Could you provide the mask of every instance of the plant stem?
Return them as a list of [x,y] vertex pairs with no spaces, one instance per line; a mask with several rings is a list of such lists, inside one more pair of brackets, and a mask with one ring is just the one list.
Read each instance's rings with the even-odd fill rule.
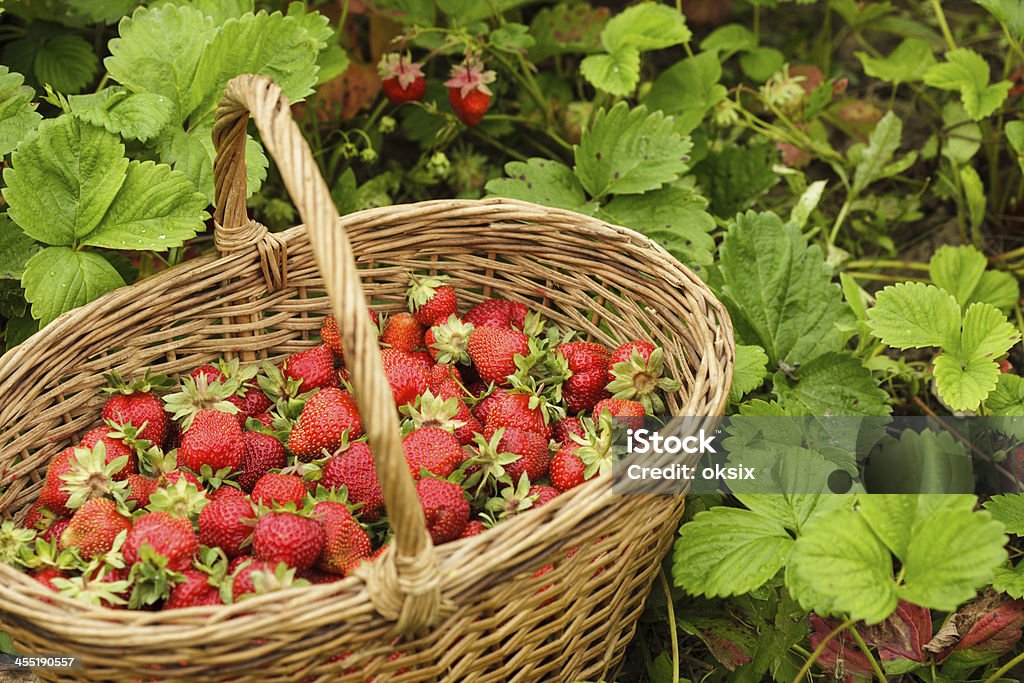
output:
[[874,259],[870,260],[859,260],[851,261],[846,264],[846,268],[856,269],[857,268],[887,268],[911,270],[928,271],[930,267],[926,264],[912,261],[895,260]]
[[849,271],[843,271],[848,275],[856,279],[898,283],[910,281],[915,282],[924,282],[923,278],[900,276],[894,276],[872,273],[868,273]]
[[951,32],[943,10],[941,6],[940,0],[931,0],[931,5],[939,24],[943,36],[950,50],[958,48]]
[[659,573],[662,586],[665,595],[669,622],[673,666],[672,679],[672,683],[679,683],[680,679],[679,674],[679,647],[676,622],[670,588],[663,567]]
[[1024,661],[1024,652],[1016,656],[996,671],[983,682],[986,683],[994,683],[1001,678],[1003,674],[1007,673],[1018,664]]
[[851,619],[847,619],[828,634],[819,644],[811,654],[810,658],[806,660],[804,664],[794,677],[791,683],[800,683],[803,678],[808,674],[811,668],[824,651],[830,641],[853,624],[855,620]]
[[853,628],[851,631],[861,651],[869,661],[880,683],[886,683],[887,680],[880,666],[856,628]]

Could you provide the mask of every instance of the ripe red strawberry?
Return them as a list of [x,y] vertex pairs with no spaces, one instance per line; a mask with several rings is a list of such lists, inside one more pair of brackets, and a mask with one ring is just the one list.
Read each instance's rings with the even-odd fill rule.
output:
[[454,66],[451,71],[451,78],[443,84],[449,88],[449,100],[453,109],[460,120],[468,126],[475,126],[481,121],[486,111],[490,108],[492,93],[487,84],[494,82],[496,76],[494,71],[484,71],[482,65],[474,61],[467,61],[464,65]]
[[300,476],[288,474],[267,473],[258,480],[252,489],[251,498],[253,502],[266,506],[281,506],[292,503],[300,507],[307,493],[307,489]]
[[194,569],[186,569],[183,573],[185,581],[174,586],[163,606],[165,610],[199,606],[222,605],[219,589],[210,583],[210,576],[204,572]]
[[436,363],[430,369],[428,376],[428,389],[435,395],[444,398],[466,398],[467,394],[463,387],[461,374],[457,366],[450,364]]
[[[343,346],[337,321],[333,314],[328,314],[324,319],[320,331],[321,340],[332,350],[338,360],[343,360]],[[378,324],[378,316],[376,312],[372,310],[367,310],[375,327]]]
[[73,459],[76,447],[69,447],[56,454],[49,464],[43,486],[38,499],[41,504],[60,516],[69,516],[72,512],[66,507],[70,494],[62,489],[66,482],[61,478],[70,472],[74,464]]
[[651,342],[644,340],[634,340],[622,344],[613,351],[610,360],[608,379],[609,382],[615,380],[615,375],[612,371],[615,364],[629,361],[634,351],[640,354],[642,360],[648,360],[656,348]]
[[158,489],[158,482],[151,478],[136,474],[130,474],[127,479],[129,492],[125,502],[132,501],[136,504],[133,509],[137,510],[146,507],[150,501],[150,496]]
[[502,389],[498,389],[478,400],[473,409],[473,413],[481,423],[486,424],[489,415],[492,408],[504,399],[505,396],[509,395],[508,391]]
[[43,585],[56,592],[58,591],[58,587],[53,582],[54,579],[62,578],[60,579],[68,578],[68,574],[52,566],[45,566],[30,572],[30,576]]
[[572,434],[583,438],[585,434],[580,418],[571,417],[567,417],[555,422],[554,427],[553,436],[554,440],[560,444],[564,444],[572,442]]
[[257,420],[265,427],[273,427],[274,417],[269,412],[264,412],[252,417]]
[[288,449],[303,462],[309,462],[321,456],[323,449],[332,452],[338,448],[346,431],[349,439],[356,439],[363,434],[362,424],[355,401],[350,394],[336,388],[326,388],[320,390],[308,400],[303,408],[296,425],[291,431],[288,442]]
[[453,313],[446,318],[440,318],[427,330],[424,340],[431,358],[438,363],[458,363],[467,364],[471,361],[468,352],[468,339],[475,327],[459,319],[457,315]]
[[186,518],[174,516],[165,512],[159,511],[145,513],[134,521],[125,541],[123,549],[124,559],[130,564],[143,563],[142,547],[149,546],[157,554],[167,558],[167,568],[174,571],[182,571],[190,567],[193,557],[200,547],[190,521]]
[[382,79],[381,86],[383,91],[390,102],[397,105],[422,99],[426,90],[426,80],[420,63],[411,61],[410,56],[397,53],[387,53],[382,56],[378,64],[379,73]]
[[324,531],[325,541],[323,551],[317,562],[317,568],[328,573],[344,575],[348,567],[360,559],[369,556],[372,552],[372,545],[369,537],[344,503],[330,501],[320,501],[313,508],[313,516],[320,524]]
[[526,316],[529,310],[524,304],[507,300],[491,298],[487,299],[472,307],[463,317],[463,321],[476,327],[513,327],[520,330],[524,329]]
[[300,384],[298,390],[301,394],[319,388],[339,386],[340,382],[334,367],[334,356],[330,348],[325,343],[317,346],[291,355],[286,358],[281,369],[287,378],[298,380]]
[[259,388],[255,386],[251,386],[245,389],[242,395],[234,394],[225,399],[239,409],[238,414],[244,424],[244,418],[256,416],[263,413],[270,408],[273,404],[269,397]]
[[426,427],[410,432],[403,440],[403,449],[406,460],[414,479],[419,479],[421,467],[437,477],[447,477],[465,460],[465,454],[458,440],[451,432],[435,427]]
[[547,423],[542,408],[538,405],[534,407],[530,407],[531,399],[536,400],[531,394],[521,393],[507,393],[489,407],[486,417],[485,426],[494,428],[501,427],[514,427],[536,432],[549,441],[553,432],[551,425]]
[[248,497],[245,492],[238,488],[227,483],[224,483],[214,490],[208,497],[210,501],[215,501],[223,499],[229,499],[233,498],[240,499],[247,499]]
[[37,499],[30,507],[22,523],[23,528],[33,529],[38,531],[48,528],[55,518],[55,514],[50,509],[46,507]]
[[609,362],[612,352],[604,346],[597,343],[580,341],[566,343],[556,347],[554,351],[556,358],[563,358],[568,367],[569,375],[562,386],[562,396],[569,412],[574,413],[591,409],[600,400],[611,395],[604,388],[608,382]]
[[427,389],[429,374],[421,362],[409,353],[394,349],[382,349],[380,353],[385,375],[390,386],[396,406],[400,407],[414,402],[417,397]]
[[439,544],[459,538],[469,523],[470,507],[461,486],[455,483],[429,477],[418,480],[416,488],[424,513],[428,530],[434,543]]
[[110,551],[118,534],[129,529],[132,525],[130,520],[119,512],[114,501],[104,498],[92,498],[85,502],[74,514],[62,535],[61,544],[62,548],[75,548],[82,559],[88,561],[97,555],[104,554]]
[[316,520],[287,512],[271,512],[262,516],[257,523],[253,537],[254,554],[257,559],[274,564],[282,562],[293,568],[304,570],[311,568],[323,551],[326,539],[324,529]]
[[407,414],[414,428],[436,427],[453,432],[461,445],[466,445],[472,442],[476,433],[482,432],[482,426],[462,399],[457,397],[443,398],[428,390],[414,403],[402,409],[403,414]]
[[674,393],[682,387],[679,381],[664,376],[664,351],[646,340],[636,340],[620,345],[612,354],[609,366],[607,390],[617,399],[626,399],[639,401],[650,415],[665,411],[666,407],[658,392]]
[[378,519],[384,507],[384,500],[377,478],[375,464],[370,447],[366,443],[357,441],[351,444],[347,450],[334,456],[325,463],[322,470],[322,477],[319,483],[327,489],[336,489],[343,486],[347,489],[349,503],[361,505],[356,514],[365,521],[374,521]]
[[237,603],[242,596],[258,594],[254,574],[258,575],[262,574],[269,575],[274,575],[275,563],[259,561],[250,556],[243,556],[233,561],[229,567],[229,571],[232,577],[232,601]]
[[642,429],[646,412],[642,403],[632,400],[609,398],[599,402],[594,406],[593,417],[596,421],[604,411],[610,412],[613,418],[617,418],[617,422],[633,429]]
[[410,312],[419,323],[428,327],[439,321],[446,321],[450,316],[458,314],[458,302],[456,292],[451,286],[443,284],[448,280],[448,276],[418,276],[412,275],[410,281],[406,295]]
[[206,465],[216,472],[222,469],[238,470],[242,463],[244,446],[241,427],[235,415],[215,410],[201,410],[196,414],[191,426],[183,433],[177,455],[179,466],[187,468],[197,473]]
[[411,352],[423,346],[425,329],[423,325],[416,320],[412,314],[405,312],[398,312],[389,316],[380,338],[381,343],[393,349]]
[[49,527],[44,530],[40,533],[40,537],[47,542],[56,541],[59,549],[63,550],[63,543],[62,538],[64,532],[70,523],[70,519],[61,517],[54,520]]
[[286,453],[284,447],[279,440],[272,436],[257,432],[242,432],[243,450],[241,471],[236,480],[243,491],[251,492],[257,481],[270,470],[283,468],[286,463]]
[[100,441],[104,442],[107,464],[119,457],[126,457],[128,461],[125,467],[113,477],[118,480],[125,480],[129,475],[138,471],[138,464],[135,449],[131,447],[122,440],[109,435],[112,430],[107,427],[97,427],[86,433],[80,442],[79,447],[91,450]]
[[[198,537],[200,544],[210,547],[220,547],[228,558],[233,558],[243,554],[247,541],[251,538],[253,529],[251,520],[256,516],[251,503],[245,496],[223,495],[217,497],[202,509],[198,518]],[[221,487],[228,490],[233,487]]]
[[558,489],[548,486],[538,484],[534,484],[529,488],[528,495],[534,498],[532,505],[535,508],[548,503],[561,493]]
[[467,525],[459,537],[460,538],[468,538],[479,534],[487,530],[482,522],[476,519],[469,521]]
[[536,481],[547,475],[551,458],[548,439],[535,432],[515,427],[499,427],[489,426],[484,429],[484,437],[489,440],[494,436],[498,428],[504,430],[496,449],[498,453],[507,453],[519,456],[516,461],[503,465],[505,472],[513,482],[518,482],[524,471],[530,481]]
[[188,483],[194,484],[199,491],[204,490],[203,483],[193,473],[183,470],[173,470],[162,475],[157,481],[158,486],[167,487],[175,486],[179,480],[183,479]]
[[167,379],[162,377],[153,378],[146,376],[129,384],[124,382],[115,372],[106,376],[112,387],[104,391],[113,394],[107,401],[102,410],[102,418],[122,426],[130,424],[139,430],[136,438],[148,440],[157,445],[163,445],[170,420],[166,412],[162,401],[151,389],[164,385]]
[[560,492],[564,492],[582,484],[585,480],[584,475],[585,465],[575,451],[579,448],[579,444],[566,444],[557,452],[550,463],[549,476],[552,486]]
[[470,335],[467,347],[470,356],[482,380],[499,384],[504,384],[509,376],[517,370],[514,359],[518,355],[525,356],[530,353],[528,337],[522,332],[511,328],[476,327]]
[[219,368],[211,364],[204,364],[192,370],[189,374],[191,378],[196,379],[201,376],[205,377],[207,383],[211,383],[215,381],[222,381],[225,377]]

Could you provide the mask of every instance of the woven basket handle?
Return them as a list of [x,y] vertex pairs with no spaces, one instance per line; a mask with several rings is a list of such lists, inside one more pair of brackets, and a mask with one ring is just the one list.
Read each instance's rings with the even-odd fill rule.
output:
[[402,448],[396,409],[380,358],[377,337],[367,312],[367,304],[349,239],[338,221],[338,213],[309,148],[293,118],[279,87],[264,76],[242,75],[231,80],[218,107],[214,127],[215,227],[219,244],[237,241],[254,226],[246,214],[246,176],[245,153],[246,128],[250,112],[301,216],[341,334],[345,360],[364,427],[372,449],[394,539],[391,548],[362,571],[373,606],[383,617],[396,621],[398,631],[407,635],[435,623],[440,609],[440,579],[436,556]]

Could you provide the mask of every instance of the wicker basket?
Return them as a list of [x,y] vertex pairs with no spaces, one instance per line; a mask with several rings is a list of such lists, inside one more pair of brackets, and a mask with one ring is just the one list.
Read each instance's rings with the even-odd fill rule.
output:
[[[571,681],[606,677],[620,659],[684,507],[683,497],[613,496],[607,477],[595,479],[482,535],[433,548],[400,447],[395,411],[365,309],[367,300],[379,311],[402,309],[409,271],[444,271],[469,303],[495,294],[527,303],[558,324],[605,343],[646,336],[665,348],[668,368],[684,387],[667,401],[674,415],[720,415],[728,394],[734,351],[731,324],[722,306],[695,276],[660,248],[635,232],[577,214],[510,200],[437,201],[365,211],[340,219],[279,88],[264,77],[242,76],[230,82],[215,123],[216,243],[221,255],[193,260],[64,315],[0,360],[0,514],[19,518],[37,496],[48,460],[98,421],[104,372],[112,368],[129,377],[147,368],[174,376],[219,356],[274,360],[313,345],[322,315],[333,309],[345,334],[346,362],[375,455],[395,539],[391,550],[357,576],[335,583],[269,594],[231,606],[148,612],[93,608],[55,594],[6,565],[0,565],[0,624],[23,653],[83,655],[83,670],[38,673],[49,680],[367,681]],[[244,141],[250,111],[306,224],[274,235],[246,217]]]

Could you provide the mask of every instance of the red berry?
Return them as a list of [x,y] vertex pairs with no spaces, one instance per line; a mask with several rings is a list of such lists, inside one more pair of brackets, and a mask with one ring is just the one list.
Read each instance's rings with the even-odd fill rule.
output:
[[165,512],[150,512],[144,514],[135,520],[126,537],[123,549],[124,558],[130,565],[142,561],[141,548],[148,545],[158,554],[167,558],[167,569],[181,571],[190,567],[193,557],[198,550],[199,544],[190,521],[185,518],[173,516]]
[[424,427],[409,433],[403,440],[403,449],[408,466],[414,478],[419,479],[422,467],[437,477],[448,477],[465,458],[465,454],[458,440],[451,432],[435,427]]
[[251,492],[257,481],[270,470],[283,468],[286,463],[286,453],[283,445],[275,437],[257,432],[242,432],[243,451],[241,469],[237,482],[244,491]]
[[300,570],[309,569],[316,562],[324,548],[325,534],[320,524],[315,520],[287,512],[271,512],[260,518],[256,525],[253,540],[254,555],[259,559],[274,564],[281,562]]
[[339,447],[346,430],[350,439],[355,439],[362,435],[362,424],[355,401],[350,394],[336,388],[326,388],[320,390],[307,401],[298,420],[289,437],[287,448],[303,462],[309,462],[321,456],[325,449],[329,454]]
[[470,506],[464,494],[462,487],[457,484],[439,479],[425,478],[417,482],[417,492],[425,515],[427,527],[434,543],[439,544],[459,538],[469,523]]
[[347,490],[349,503],[361,505],[356,514],[363,520],[372,521],[378,520],[384,507],[384,500],[377,477],[375,464],[370,447],[365,442],[353,442],[347,450],[329,459],[323,466],[320,484],[328,489],[336,489],[344,486]]
[[[252,520],[255,516],[251,502],[244,496],[225,495],[217,497],[202,509],[198,517],[199,541],[202,545],[221,548],[229,559],[243,554],[246,543],[252,535]],[[233,487],[222,487],[228,489]]]
[[253,487],[251,495],[252,501],[258,504],[266,506],[281,506],[291,503],[301,507],[307,493],[307,489],[300,476],[288,474],[267,473],[260,478]]

